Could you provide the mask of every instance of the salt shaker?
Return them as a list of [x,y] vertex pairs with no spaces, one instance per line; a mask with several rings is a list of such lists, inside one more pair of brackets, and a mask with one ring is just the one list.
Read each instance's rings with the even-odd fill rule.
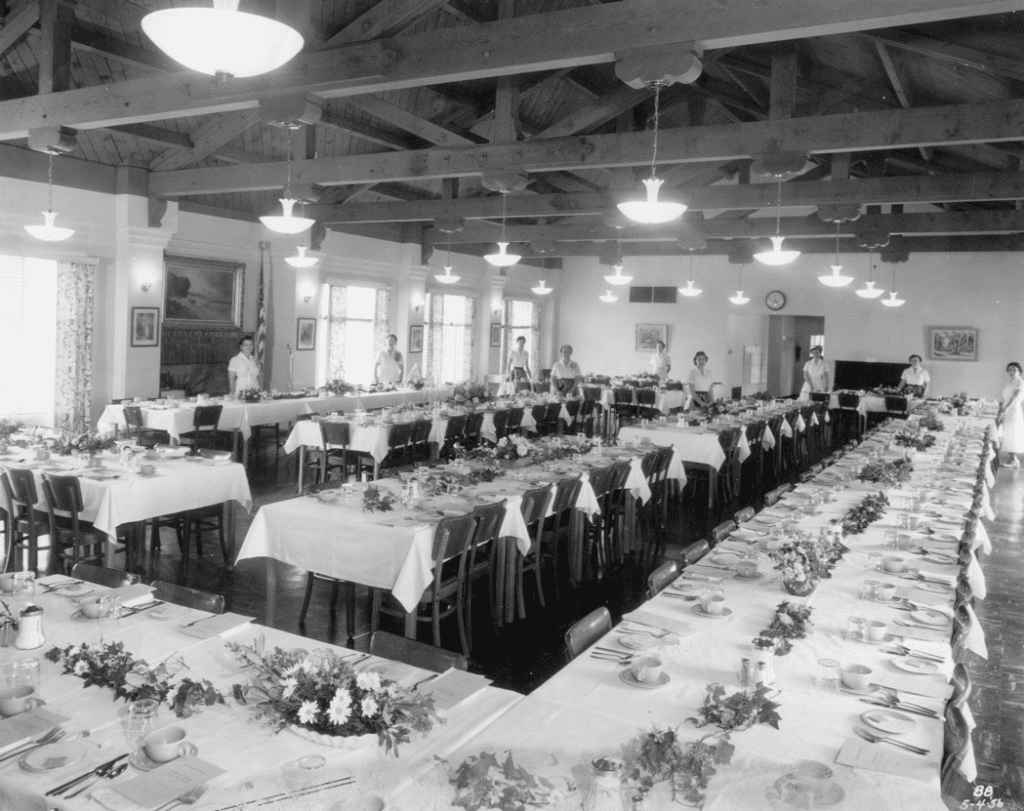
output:
[[27,650],[41,647],[45,642],[43,631],[43,608],[33,604],[29,604],[19,612],[19,630],[14,644],[17,649]]

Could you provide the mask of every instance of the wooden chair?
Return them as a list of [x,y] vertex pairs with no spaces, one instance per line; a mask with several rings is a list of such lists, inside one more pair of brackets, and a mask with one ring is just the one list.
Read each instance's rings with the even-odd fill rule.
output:
[[468,449],[474,448],[480,444],[480,434],[484,419],[484,413],[480,411],[467,415],[463,444]]
[[579,411],[576,420],[577,433],[585,434],[588,437],[593,437],[594,433],[599,430],[598,426],[599,410],[599,401],[590,399],[584,399],[580,404]]
[[528,532],[532,539],[531,550],[525,555],[518,555],[516,561],[516,600],[519,618],[525,620],[525,602],[523,582],[525,573],[533,570],[539,604],[542,608],[546,607],[542,582],[542,556],[540,552],[544,520],[552,494],[553,485],[549,484],[544,486],[528,490],[522,494],[521,513]]
[[650,574],[647,580],[647,599],[649,600],[654,598],[679,576],[679,569],[678,564],[674,561],[667,561],[663,563]]
[[525,410],[524,406],[517,408],[509,409],[508,421],[506,428],[506,435],[510,436],[519,434],[521,430],[521,425]]
[[133,438],[143,447],[153,447],[157,444],[170,444],[170,437],[168,431],[145,427],[142,407],[135,405],[122,407],[126,425],[126,435]]
[[489,604],[493,624],[498,628],[505,623],[505,603],[515,591],[508,586],[514,571],[514,563],[509,567],[507,555],[502,556],[500,568],[498,552],[500,531],[506,512],[506,500],[477,506],[471,513],[475,523],[469,556],[469,568],[466,595],[466,635],[472,646],[472,607],[474,582],[487,578],[488,582]]
[[633,528],[627,519],[626,510],[628,493],[626,483],[631,471],[631,464],[629,459],[613,463],[610,481],[601,502],[602,514],[604,518],[602,524],[606,565],[623,563],[627,548],[631,547]]
[[49,547],[39,547],[42,525],[42,517],[34,507],[39,501],[33,473],[30,469],[10,467],[0,475],[0,480],[11,508],[11,530],[13,539],[9,554],[14,559],[19,548],[27,551],[27,570],[34,571],[38,570],[38,551]]
[[213,532],[217,534],[225,565],[230,566],[233,562],[228,549],[225,528],[225,518],[224,513],[227,503],[219,503],[204,507],[188,510],[179,514],[182,524],[182,533],[180,545],[183,563],[187,568],[190,562],[191,542],[194,534],[197,554],[201,557],[203,553],[202,546],[202,537],[204,533]]
[[431,459],[430,436],[432,425],[432,421],[428,419],[418,419],[413,424],[413,429],[409,444],[409,449],[410,461],[415,462],[427,462]]
[[716,526],[712,531],[709,540],[709,545],[713,548],[726,539],[737,527],[736,523],[732,520],[727,520]]
[[[583,483],[579,477],[560,479],[555,490],[550,512],[538,533],[537,552],[543,557],[542,565],[551,571],[556,599],[560,599],[561,595],[560,587],[561,579],[559,571],[563,548],[566,549],[566,557],[571,558],[574,552],[573,547],[579,545],[582,539],[582,519],[575,507]],[[570,576],[570,583],[575,586],[578,582],[574,583]]]
[[582,403],[580,400],[571,399],[564,402],[564,407],[570,418],[569,424],[563,426],[563,433],[568,434],[576,434],[579,427],[578,419],[581,411]]
[[971,732],[961,708],[950,705],[946,708],[943,742],[943,752],[940,768],[940,779],[942,796],[949,809],[961,809],[960,798],[970,795],[970,785],[957,769],[968,751],[971,737]]
[[441,457],[445,459],[452,459],[455,455],[455,445],[463,442],[466,427],[467,415],[456,415],[449,418],[445,434],[444,442],[439,452]]
[[765,506],[773,506],[778,502],[784,493],[788,492],[788,487],[784,486],[781,486],[765,494]]
[[737,525],[741,524],[752,519],[755,515],[754,508],[748,506],[735,513],[735,521]]
[[611,411],[619,425],[625,424],[631,421],[636,417],[637,411],[634,405],[634,390],[630,388],[620,388],[613,388],[613,405]]
[[845,444],[853,439],[859,442],[862,431],[862,418],[859,410],[861,398],[857,393],[841,392],[837,396],[839,408],[838,415],[840,442]]
[[153,595],[154,599],[198,610],[206,611],[215,614],[223,614],[225,609],[225,599],[223,595],[203,591],[155,579],[151,584],[154,588]]
[[111,588],[116,588],[138,584],[141,580],[139,575],[128,572],[82,562],[73,565],[71,577],[83,581]]
[[954,706],[962,709],[967,706],[972,692],[972,681],[969,672],[963,663],[957,663],[954,668],[950,683],[953,687],[953,693],[949,701],[949,706]]
[[614,464],[606,467],[592,470],[589,475],[589,481],[597,501],[602,508],[602,513],[588,515],[583,544],[580,549],[580,558],[576,565],[570,560],[570,571],[578,567],[580,581],[586,578],[585,570],[595,567],[598,578],[602,577],[606,564],[606,550],[604,542],[604,526],[610,519],[604,511],[604,502],[612,482],[614,473]]
[[417,624],[429,622],[432,632],[432,639],[435,646],[441,647],[440,623],[443,619],[455,614],[463,653],[468,656],[469,644],[466,628],[465,592],[468,585],[470,554],[476,522],[471,513],[466,515],[442,518],[435,531],[432,557],[434,561],[432,581],[420,598],[418,609],[427,609],[422,616],[418,610],[409,615],[388,591],[378,588],[373,589],[371,620],[371,631],[378,630],[381,613],[402,618],[406,627],[406,637],[415,638]]
[[757,420],[746,425],[744,429],[750,453],[747,459],[740,463],[740,472],[738,494],[741,503],[752,506],[760,496],[763,489],[763,480],[765,460],[765,452],[763,446],[763,440],[767,425],[766,420]]
[[223,411],[223,405],[196,406],[193,415],[193,431],[180,433],[179,444],[190,446],[195,452],[202,448],[215,448],[219,439],[218,425]]
[[43,493],[48,509],[51,547],[59,558],[71,561],[72,565],[77,564],[83,557],[90,560],[102,560],[105,537],[92,527],[92,523],[80,520],[80,514],[84,509],[80,480],[74,476],[53,476],[44,473],[42,484]]
[[612,630],[611,616],[607,608],[602,606],[576,622],[565,632],[565,653],[566,661],[570,662],[598,641]]
[[782,425],[785,420],[784,415],[778,414],[767,419],[767,428],[771,431],[775,441],[775,445],[771,452],[767,454],[764,463],[764,468],[771,470],[771,483],[773,487],[781,483],[782,475]]
[[378,630],[371,635],[369,650],[371,655],[407,664],[411,666],[436,673],[442,673],[452,668],[465,672],[469,666],[465,656],[448,650],[384,631]]
[[507,437],[508,433],[507,429],[510,413],[509,409],[499,409],[494,412],[493,419],[493,427],[496,441],[500,441],[503,438]]
[[412,436],[413,423],[396,423],[391,425],[388,437],[389,451],[376,468],[382,475],[385,470],[402,466],[408,462],[409,452],[409,443]]
[[349,473],[356,471],[357,465],[349,453],[351,427],[348,422],[333,420],[322,420],[318,421],[321,437],[321,447],[306,450],[306,466],[317,468],[315,482],[324,482],[329,479],[331,471],[340,469],[342,482],[347,480]]
[[641,469],[647,481],[651,496],[646,503],[637,506],[637,518],[642,536],[641,541],[642,563],[645,570],[652,566],[654,561],[659,558],[666,545],[668,536],[668,521],[670,493],[668,472],[674,450],[671,446],[659,447],[645,455],[641,463]]
[[885,400],[886,412],[888,416],[901,419],[906,419],[908,411],[908,397],[900,395],[886,395]]
[[636,408],[638,417],[642,419],[657,419],[661,413],[655,406],[657,395],[657,391],[652,388],[639,388],[635,393],[637,404]]
[[707,540],[701,540],[685,548],[683,555],[683,562],[685,566],[689,566],[699,561],[710,552],[711,547]]
[[966,640],[972,629],[973,624],[970,615],[967,610],[967,605],[962,603],[954,607],[953,620],[953,630],[951,640],[951,657],[955,663],[961,663],[965,661],[967,653]]

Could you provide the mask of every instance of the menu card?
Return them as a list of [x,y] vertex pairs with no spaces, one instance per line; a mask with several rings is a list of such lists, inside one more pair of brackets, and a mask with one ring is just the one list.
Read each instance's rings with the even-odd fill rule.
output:
[[936,765],[934,757],[923,756],[903,751],[885,744],[874,744],[856,737],[849,737],[843,744],[835,759],[838,764],[925,781],[929,781],[934,777]]
[[690,624],[679,620],[640,610],[636,610],[623,615],[623,619],[646,626],[650,626],[652,631],[662,630],[682,635],[689,634],[693,630]]
[[180,626],[180,630],[187,635],[202,639],[213,638],[235,628],[249,623],[256,618],[228,612],[220,615],[215,615]]
[[169,802],[226,771],[192,755],[178,758],[137,778],[120,783],[111,784],[110,789],[144,807],[155,807]]
[[30,711],[17,714],[0,721],[0,750],[46,732],[59,724],[69,720],[69,718],[43,708],[38,707]]
[[871,681],[877,685],[930,698],[947,699],[953,694],[953,686],[940,679],[943,677],[932,678],[921,675],[898,675],[880,672],[872,675]]
[[436,709],[449,710],[486,687],[493,682],[484,677],[452,668],[419,688],[418,692],[429,695],[434,699]]

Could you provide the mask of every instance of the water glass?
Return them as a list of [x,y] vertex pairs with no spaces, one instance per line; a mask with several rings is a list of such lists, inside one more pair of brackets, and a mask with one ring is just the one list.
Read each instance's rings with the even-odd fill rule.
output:
[[815,685],[820,691],[833,692],[838,692],[841,678],[840,663],[832,659],[823,658],[818,660],[815,678]]
[[41,663],[39,658],[33,657],[18,661],[0,665],[0,688],[6,689],[16,687],[31,686],[38,692],[41,682]]
[[878,601],[878,590],[879,582],[875,580],[864,580],[859,587],[859,596],[861,600]]
[[17,596],[30,596],[36,594],[35,575],[34,571],[22,571],[14,573],[13,581],[14,585],[13,593]]
[[868,568],[872,570],[881,570],[883,557],[882,553],[876,552],[870,552],[867,557],[868,559]]
[[125,737],[129,747],[133,749],[141,748],[143,740],[147,734],[158,726],[159,710],[159,702],[154,699],[140,699],[129,704],[125,727]]
[[121,616],[121,597],[112,595],[105,595],[100,597],[99,602],[99,613],[97,617],[102,639],[105,633],[113,629]]
[[884,544],[886,548],[897,548],[897,532],[894,530],[884,530]]
[[863,642],[867,642],[867,621],[862,617],[849,617],[846,637],[848,641]]

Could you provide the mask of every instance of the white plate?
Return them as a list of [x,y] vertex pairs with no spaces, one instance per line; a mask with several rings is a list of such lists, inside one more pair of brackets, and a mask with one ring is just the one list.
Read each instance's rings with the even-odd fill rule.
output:
[[929,552],[924,555],[924,560],[943,565],[949,565],[957,563],[957,558],[941,553]]
[[934,593],[948,594],[951,590],[951,588],[939,583],[927,582],[921,581],[915,587],[921,590]]
[[159,620],[166,620],[180,618],[190,613],[190,609],[185,606],[166,604],[154,608],[145,613],[147,617]]
[[744,580],[749,581],[753,581],[761,579],[765,576],[762,572],[758,572],[751,576],[744,576],[737,572],[737,573],[733,575],[734,579]]
[[627,669],[619,672],[619,678],[628,685],[635,687],[647,689],[657,689],[667,684],[670,680],[669,674],[663,671],[655,682],[641,682],[637,680],[629,669]]
[[79,609],[74,612],[70,615],[70,619],[73,621],[86,623],[97,622],[99,618],[90,618],[85,616],[83,612]]
[[880,690],[879,686],[875,684],[869,684],[869,686],[863,690],[859,690],[849,687],[845,684],[841,684],[840,687],[841,692],[857,695],[869,695]]
[[931,626],[940,627],[947,625],[950,621],[946,615],[940,612],[929,610],[919,610],[911,612],[911,618],[920,623]]
[[88,747],[79,741],[62,741],[40,747],[25,754],[19,761],[20,768],[32,772],[44,772],[59,769],[74,763],[83,758],[88,753]]
[[736,554],[725,552],[716,553],[711,556],[711,562],[721,565],[732,565],[739,561],[740,556]]
[[636,651],[640,651],[648,649],[652,647],[656,647],[660,644],[661,640],[647,634],[626,634],[619,637],[617,641],[620,645],[628,650]]
[[863,712],[859,718],[867,725],[883,732],[895,734],[903,734],[911,731],[917,727],[917,722],[907,716],[894,711],[882,709]]
[[907,658],[894,658],[890,660],[891,664],[899,670],[917,675],[928,675],[937,672],[939,666],[933,662],[909,657]]
[[705,612],[701,605],[698,604],[691,607],[691,611],[701,617],[715,619],[721,619],[729,616],[733,613],[728,607],[724,607],[721,614],[712,614]]
[[133,753],[129,758],[128,763],[135,769],[146,772],[150,771],[158,767],[162,764],[149,758],[144,749],[140,748]]
[[54,591],[62,596],[70,598],[75,598],[89,595],[95,591],[95,586],[83,582],[78,584],[72,584],[63,587],[59,586],[53,587]]

